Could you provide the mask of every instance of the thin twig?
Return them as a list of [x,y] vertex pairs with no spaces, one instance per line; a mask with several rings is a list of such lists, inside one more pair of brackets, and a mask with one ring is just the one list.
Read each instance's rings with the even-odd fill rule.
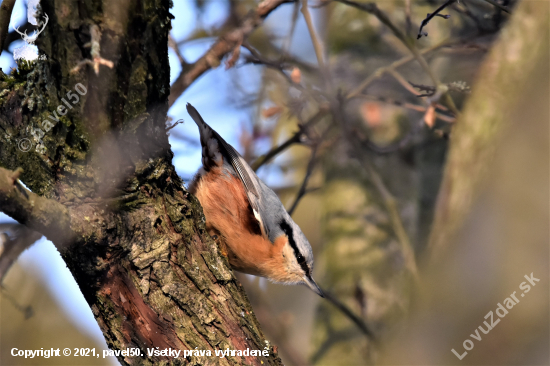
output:
[[[356,97],[358,97],[371,100],[393,105],[404,108],[420,112],[426,112],[427,108],[423,106],[414,104],[407,102],[403,102],[383,97],[365,94],[361,94]],[[456,118],[442,114],[436,112],[436,117],[441,120],[450,123],[456,122]],[[437,104],[436,107],[440,109],[447,110],[444,106]]]
[[402,41],[407,48],[411,48],[411,45],[404,33],[396,26],[393,23],[387,15],[382,11],[378,8],[376,4],[371,2],[365,3],[364,2],[360,3],[354,1],[348,0],[334,0],[336,1],[356,8],[376,16],[380,22],[387,26],[394,34],[398,38]]
[[175,41],[170,33],[168,37],[168,46],[173,49],[183,69],[189,65],[181,53],[178,45]]
[[183,70],[172,85],[169,98],[169,107],[171,107],[187,88],[198,78],[211,69],[215,68],[220,65],[222,59],[231,52],[253,32],[257,27],[261,25],[266,17],[275,9],[281,5],[293,1],[291,0],[265,0],[260,3],[256,9],[248,14],[238,26],[221,35],[218,39],[203,56]]
[[482,0],[494,6],[507,13],[510,13],[509,9],[504,6],[493,0]]
[[326,93],[311,88],[307,88],[298,83],[294,82],[291,77],[291,76],[286,73],[285,70],[290,65],[285,62],[279,61],[274,61],[263,58],[258,51],[247,42],[243,42],[242,46],[250,52],[251,56],[246,57],[244,62],[256,65],[262,65],[277,71],[281,74],[290,85],[294,87],[307,94],[317,102],[321,103],[326,100]]
[[256,171],[262,166],[289,147],[296,143],[300,143],[303,135],[307,130],[318,122],[324,117],[327,112],[327,110],[323,108],[319,108],[321,109],[302,126],[299,126],[299,131],[297,132],[283,143],[275,148],[274,148],[267,153],[257,158],[255,162],[251,164],[252,169]]
[[472,12],[464,1],[461,3],[456,3],[451,5],[451,8],[455,11],[459,13],[463,14],[469,18],[475,23],[479,33],[486,33],[487,31],[483,24]]
[[325,69],[324,52],[324,48],[320,40],[314,27],[310,12],[309,12],[307,0],[302,0],[302,6],[301,11],[304,17],[314,48],[318,63],[321,70]]
[[2,52],[6,38],[9,32],[9,25],[13,8],[16,0],[3,0],[0,6],[0,54]]
[[[411,42],[399,28],[395,26],[388,16],[384,12],[379,9],[375,3],[359,3],[349,0],[334,0],[359,9],[374,15],[378,18],[378,20],[388,27],[394,34],[411,52],[423,69],[428,75],[435,85],[440,86],[440,81],[432,71],[428,64],[413,42]],[[455,105],[453,100],[449,93],[445,93],[445,100],[449,108],[456,116],[459,112]],[[452,2],[456,0],[448,0]]]
[[332,89],[331,85],[331,80],[328,68],[324,59],[324,48],[323,44],[318,35],[314,27],[310,12],[308,6],[308,0],[302,0],[302,6],[301,11],[304,17],[314,48],[318,63],[322,73],[324,77],[325,84],[330,91]]
[[406,35],[409,36],[411,31],[412,26],[411,17],[411,0],[405,0],[405,7],[406,27]]
[[363,165],[367,171],[371,180],[383,199],[385,205],[390,217],[396,236],[401,244],[401,248],[406,265],[413,276],[414,279],[418,284],[419,278],[414,251],[401,219],[398,209],[396,200],[386,187],[380,176],[369,161],[363,161]]
[[[294,202],[288,212],[292,216],[293,213],[301,199],[308,193],[312,192],[312,191],[316,189],[307,189],[307,185],[310,177],[313,171],[315,165],[317,161],[317,156],[320,148],[323,142],[327,137],[332,130],[335,125],[336,124],[332,123],[331,124],[314,143],[312,147],[310,159],[307,166],[306,173],[303,180]],[[331,145],[331,143],[328,144]]]
[[12,265],[18,258],[22,252],[31,246],[42,237],[42,234],[30,229],[24,225],[13,223],[0,223],[0,285]]
[[417,93],[416,97],[422,97],[433,96],[436,92],[437,88],[433,86],[418,84],[413,83],[409,81],[409,84],[418,89],[426,93],[422,94],[423,93]]
[[339,94],[338,101],[332,107],[332,111],[336,120],[340,121],[346,138],[352,145],[356,153],[362,159],[362,164],[374,185],[382,197],[385,206],[390,216],[391,222],[398,240],[401,245],[401,249],[405,261],[405,265],[413,277],[416,283],[420,282],[413,248],[410,240],[405,230],[400,216],[398,210],[396,201],[384,184],[381,178],[366,157],[361,144],[356,135],[352,133],[346,121],[345,114],[343,109],[345,100],[343,96]]
[[16,309],[22,313],[23,313],[25,319],[29,319],[30,318],[34,315],[34,311],[31,305],[24,306],[18,303],[18,302],[8,291],[3,285],[0,285],[0,290],[4,297],[9,300]]
[[[416,58],[412,55],[401,58],[398,60],[387,66],[379,68],[370,75],[358,86],[348,93],[346,97],[348,100],[358,95],[368,86],[375,80],[381,77],[390,70],[393,70],[408,63]],[[454,43],[447,40],[445,40],[437,44],[428,48],[419,51],[419,53],[423,55],[434,51],[442,47],[447,46]]]
[[[418,96],[422,93],[420,93],[414,89],[408,81],[398,72],[394,69],[388,71],[389,74],[397,81],[408,91],[412,94],[416,96]],[[447,122],[455,122],[456,118],[445,116],[440,116],[442,117],[441,119]],[[448,108],[440,104],[435,104],[435,107],[440,110],[447,111],[448,111]]]
[[375,340],[376,338],[374,333],[367,324],[342,302],[331,293],[323,289],[323,293],[325,298],[334,305],[345,315],[354,323],[358,326],[358,327],[366,336],[372,340]]
[[297,0],[294,4],[294,6],[291,23],[290,29],[288,34],[282,46],[281,59],[284,60],[288,56],[291,44],[292,44],[292,40],[296,26],[298,18],[299,10],[299,3]]
[[302,131],[297,132],[283,143],[275,148],[271,150],[267,153],[259,157],[251,166],[254,171],[255,171],[292,145],[301,141]]
[[94,24],[90,26],[90,36],[91,34],[90,49],[91,59],[83,59],[74,67],[70,71],[71,75],[72,74],[78,73],[84,66],[88,65],[92,67],[96,75],[99,75],[99,69],[101,65],[107,66],[112,69],[114,67],[114,63],[112,61],[105,59],[101,56],[101,46],[100,48],[102,34],[100,28]]
[[[417,48],[413,44],[410,49],[413,54],[424,70],[428,74],[432,80],[434,84],[438,86],[438,89],[441,85],[441,82],[432,71],[425,59],[419,52]],[[446,103],[451,112],[458,116],[460,113],[455,104],[452,98],[448,92],[445,92],[444,95]]]
[[390,69],[392,70],[388,70],[388,73],[401,85],[408,91],[412,94],[416,96],[418,96],[420,93],[414,89],[408,81],[406,81],[404,77],[394,69]]
[[[417,39],[419,39],[423,36],[427,36],[428,34],[424,32],[422,32],[422,30],[429,22],[432,19],[436,16],[440,15],[439,13],[444,9],[458,0],[448,0],[447,2],[443,4],[432,13],[428,14],[426,18],[421,23],[417,37]],[[449,18],[445,16],[441,16],[446,19],[448,19]]]
[[319,144],[317,141],[313,146],[311,150],[311,155],[307,166],[306,173],[303,180],[299,190],[293,203],[288,211],[289,215],[293,216],[293,213],[297,207],[301,199],[306,193],[307,185],[310,177],[313,171],[317,158],[316,156]]

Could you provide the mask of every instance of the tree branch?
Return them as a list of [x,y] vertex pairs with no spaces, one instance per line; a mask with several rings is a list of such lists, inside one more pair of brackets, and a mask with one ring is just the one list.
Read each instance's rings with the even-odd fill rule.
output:
[[11,171],[0,167],[0,210],[20,223],[40,232],[56,243],[66,242],[72,232],[70,221],[70,215],[67,209],[61,204],[56,201],[39,196],[25,189],[18,181],[20,175],[22,170]]
[[371,340],[375,340],[376,338],[374,333],[367,324],[350,309],[343,303],[331,293],[324,290],[323,291],[326,299],[335,306],[347,317],[355,324],[356,324],[361,331]]
[[251,12],[244,18],[239,27],[231,30],[220,36],[214,44],[200,59],[184,68],[171,87],[168,103],[170,108],[182,94],[193,82],[207,71],[220,65],[222,59],[242,43],[263,21],[272,11],[282,4],[292,2],[292,0],[265,0],[259,4],[257,9]]
[[308,0],[302,0],[302,6],[301,11],[304,17],[314,48],[317,60],[322,73],[324,78],[325,84],[328,88],[331,88],[331,78],[324,57],[325,50],[323,44],[318,35],[315,29],[308,6]]
[[[409,49],[416,60],[432,80],[435,85],[439,87],[440,82],[436,75],[433,73],[428,64],[413,42],[411,42],[399,28],[395,26],[388,16],[384,12],[379,9],[375,3],[359,3],[349,0],[335,0],[342,3],[359,9],[374,15],[393,32],[396,37]],[[449,109],[456,115],[460,114],[455,105],[453,100],[449,93],[445,93],[444,96]]]
[[[399,67],[402,66],[415,59],[416,58],[412,55],[401,58],[387,66],[379,68],[370,75],[359,85],[347,94],[346,98],[349,99],[353,98],[358,95],[368,86],[374,81],[382,76],[386,73]],[[445,40],[431,47],[424,49],[418,52],[422,55],[432,52],[442,47],[452,44],[449,40]]]
[[[288,55],[283,62],[283,60],[277,61],[273,61],[263,58],[256,49],[246,42],[241,45],[251,53],[251,57],[246,57],[246,62],[257,65],[262,65],[277,71],[281,74],[290,85],[302,91],[318,102],[322,102],[326,100],[321,97],[325,97],[325,93],[320,91],[309,88],[304,87],[299,83],[294,82],[291,77],[285,72],[285,68],[290,65],[284,61],[288,61]],[[297,67],[301,70],[304,66],[303,63]],[[292,61],[295,63],[296,59]]]
[[20,223],[43,234],[55,244],[58,249],[66,249],[76,238],[89,237],[100,241],[104,236],[100,230],[96,230],[90,223],[90,216],[92,216],[96,227],[101,227],[106,221],[94,215],[95,209],[88,205],[79,206],[78,209],[69,208],[54,200],[43,197],[29,191],[20,184],[18,179],[23,169],[12,171],[0,167],[0,210]]
[[[420,112],[426,112],[428,108],[427,107],[414,104],[391,99],[389,98],[365,94],[359,94],[358,97],[370,100],[377,101],[382,103],[389,104],[408,109]],[[445,115],[440,113],[436,113],[435,116],[439,119],[443,121],[448,123],[452,123],[456,122],[456,118]],[[441,106],[445,110],[447,109],[442,106],[437,104],[436,107],[441,109]]]
[[306,173],[293,203],[288,212],[291,217],[302,197],[306,194],[307,184],[312,173],[316,162],[316,157],[318,146],[318,141],[312,148],[311,155],[306,169]]
[[293,14],[292,15],[291,26],[288,34],[283,43],[281,50],[282,50],[281,55],[281,59],[283,60],[288,56],[289,52],[296,26],[298,18],[299,8],[299,3],[297,0],[294,4]]
[[443,4],[432,13],[428,14],[427,16],[421,23],[417,37],[417,39],[420,39],[423,35],[425,36],[429,35],[425,32],[422,32],[422,30],[429,22],[432,19],[436,16],[440,16],[445,18],[446,19],[450,18],[448,17],[450,16],[444,16],[439,14],[442,10],[454,3],[454,2],[458,0],[448,0],[447,2]]
[[302,126],[299,126],[299,130],[292,136],[280,145],[274,148],[265,154],[256,159],[256,161],[251,164],[252,169],[256,171],[262,166],[267,163],[276,156],[285,150],[289,147],[296,143],[300,143],[302,137],[307,129],[311,127],[320,121],[324,117],[327,112],[326,108],[320,108],[320,110],[307,122]]

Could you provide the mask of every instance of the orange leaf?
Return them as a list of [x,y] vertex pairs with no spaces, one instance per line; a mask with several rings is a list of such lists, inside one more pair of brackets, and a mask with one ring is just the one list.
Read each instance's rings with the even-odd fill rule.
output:
[[294,67],[292,71],[290,76],[292,81],[296,84],[299,84],[301,81],[301,72],[299,68],[298,67]]
[[424,116],[424,121],[428,127],[432,128],[434,126],[436,117],[435,112],[435,107],[434,105],[430,105],[427,110]]
[[373,127],[379,126],[381,123],[381,109],[379,104],[375,102],[367,102],[362,103],[360,108],[361,110],[361,114],[368,126]]

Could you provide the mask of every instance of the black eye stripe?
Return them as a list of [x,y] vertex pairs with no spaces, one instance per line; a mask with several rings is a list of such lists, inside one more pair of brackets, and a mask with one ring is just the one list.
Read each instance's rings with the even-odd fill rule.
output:
[[292,227],[284,220],[282,220],[279,225],[288,238],[289,243],[291,247],[294,251],[296,258],[299,264],[304,271],[308,279],[310,276],[309,268],[304,257],[300,252],[294,240]]

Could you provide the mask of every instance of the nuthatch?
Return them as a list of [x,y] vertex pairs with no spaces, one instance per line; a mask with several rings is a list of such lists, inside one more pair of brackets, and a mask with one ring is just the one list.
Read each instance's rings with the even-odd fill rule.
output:
[[304,284],[321,297],[323,293],[312,278],[313,256],[311,246],[299,227],[291,218],[275,193],[262,182],[238,152],[207,124],[192,105],[187,104],[187,110],[199,128],[202,151],[202,167],[191,183],[189,189],[198,199],[203,207],[207,229],[213,238],[218,237],[222,253],[227,256],[232,268],[241,272],[264,277],[276,283],[291,284]]

